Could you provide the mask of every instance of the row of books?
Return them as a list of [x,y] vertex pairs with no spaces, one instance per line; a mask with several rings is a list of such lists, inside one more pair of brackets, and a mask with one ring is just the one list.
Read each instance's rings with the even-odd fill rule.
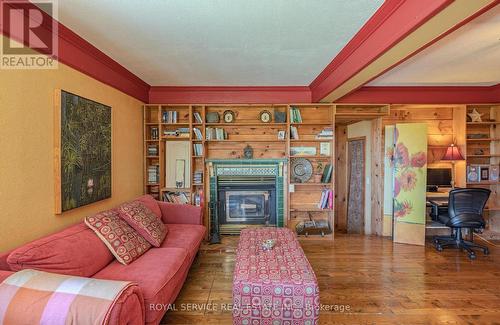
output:
[[197,128],[193,128],[193,131],[195,136],[197,140],[203,140],[203,136],[201,130]]
[[300,111],[297,107],[292,107],[294,106],[290,107],[290,122],[293,123],[302,123],[302,119]]
[[202,123],[203,121],[200,113],[198,112],[194,112],[193,114],[194,122],[197,123]]
[[159,183],[159,165],[151,165],[147,167],[148,183],[150,184],[155,184]]
[[318,203],[318,208],[321,209],[332,209],[333,207],[333,191],[330,189],[323,189],[320,201]]
[[162,113],[162,123],[177,123],[178,121],[178,112],[176,111],[165,111],[163,112]]
[[195,171],[193,175],[193,183],[196,184],[202,184],[203,182],[203,171]]
[[185,192],[172,192],[168,191],[163,193],[163,201],[173,203],[181,204],[185,204],[189,203],[189,199]]
[[189,138],[190,133],[190,129],[188,128],[178,128],[174,130],[164,130],[163,133],[164,136],[173,137],[185,138]]
[[316,139],[321,140],[325,139],[323,140],[333,139],[333,128],[329,127],[330,128],[325,128],[319,132],[316,136]]
[[158,154],[158,146],[156,145],[148,145],[147,150],[148,157],[149,156],[157,156]]
[[193,145],[193,152],[195,156],[203,156],[203,145],[200,143],[196,143],[194,144]]
[[228,138],[226,131],[222,128],[215,128],[207,127],[206,130],[206,139],[209,140],[224,140]]

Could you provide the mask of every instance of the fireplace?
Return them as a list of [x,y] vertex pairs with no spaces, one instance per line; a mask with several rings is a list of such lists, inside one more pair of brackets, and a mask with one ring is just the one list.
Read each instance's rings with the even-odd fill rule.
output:
[[248,176],[244,177],[224,177],[218,180],[219,214],[219,225],[272,225],[276,226],[276,190],[275,177],[263,177]]
[[209,206],[211,243],[220,242],[220,234],[238,234],[243,228],[255,226],[271,226],[282,227],[284,223],[284,184],[283,169],[285,160],[279,159],[265,159],[229,160],[208,160],[210,183],[210,199]]

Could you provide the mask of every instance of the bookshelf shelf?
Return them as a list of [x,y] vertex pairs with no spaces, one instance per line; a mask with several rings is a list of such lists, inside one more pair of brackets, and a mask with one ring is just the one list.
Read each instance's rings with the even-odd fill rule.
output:
[[291,155],[288,157],[293,158],[299,158],[316,159],[329,159],[332,157],[330,156],[309,155]]
[[318,187],[316,186],[329,187],[333,185],[329,183],[290,183],[290,185],[297,186],[313,186]]
[[488,121],[484,122],[467,122],[467,125],[475,126],[476,125],[480,126],[489,125],[499,125],[500,123],[499,121]]
[[287,123],[266,123],[262,122],[248,123],[240,123],[234,122],[236,123],[205,123],[206,126],[224,126],[228,127],[237,126],[254,126],[258,127],[269,126],[287,126]]

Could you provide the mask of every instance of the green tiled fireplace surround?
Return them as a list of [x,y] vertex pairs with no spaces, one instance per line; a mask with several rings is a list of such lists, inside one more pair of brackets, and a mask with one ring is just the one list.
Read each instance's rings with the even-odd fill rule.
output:
[[[210,159],[206,161],[209,165],[209,179],[211,214],[216,213],[215,208],[213,203],[218,201],[217,177],[222,175],[226,176],[231,175],[267,176],[275,176],[276,187],[277,227],[284,227],[284,164],[288,161],[285,159]],[[214,221],[212,214],[210,219]],[[213,233],[211,228],[211,234]]]

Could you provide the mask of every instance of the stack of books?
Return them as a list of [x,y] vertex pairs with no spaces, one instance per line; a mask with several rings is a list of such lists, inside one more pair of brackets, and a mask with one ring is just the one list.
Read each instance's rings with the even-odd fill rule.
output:
[[194,144],[193,145],[193,152],[195,156],[203,156],[203,145],[200,143],[196,143]]
[[323,172],[321,180],[321,183],[328,183],[332,180],[331,179],[333,168],[332,164],[327,164],[324,169]]
[[297,127],[293,126],[290,126],[290,138],[294,140],[299,140],[299,136]]
[[148,145],[147,150],[148,156],[157,156],[158,154],[158,147],[155,145]]
[[193,131],[197,140],[203,140],[203,136],[200,129],[196,128],[193,128]]
[[148,183],[151,184],[155,184],[159,183],[159,165],[150,165],[147,170],[148,172]]
[[178,115],[177,111],[164,111],[166,112],[162,112],[162,123],[177,123],[178,121]]
[[201,171],[195,171],[193,175],[193,183],[196,185],[202,184],[203,182],[203,172]]
[[199,112],[194,112],[193,114],[194,122],[196,123],[200,123],[200,125],[203,121]]
[[185,204],[189,203],[189,199],[185,192],[172,192],[168,191],[170,192],[164,192],[163,195],[163,201],[172,203],[181,204]]
[[333,207],[333,191],[330,189],[323,189],[320,201],[318,203],[318,208],[321,209],[332,209]]
[[292,107],[294,106],[290,107],[290,122],[293,123],[302,123],[302,120],[300,110],[296,107]]
[[316,139],[321,140],[329,140],[333,139],[333,128],[324,128],[323,130],[319,132],[316,136]]
[[206,130],[206,139],[209,140],[224,140],[228,138],[227,135],[226,131],[222,128],[215,128],[207,127]]

